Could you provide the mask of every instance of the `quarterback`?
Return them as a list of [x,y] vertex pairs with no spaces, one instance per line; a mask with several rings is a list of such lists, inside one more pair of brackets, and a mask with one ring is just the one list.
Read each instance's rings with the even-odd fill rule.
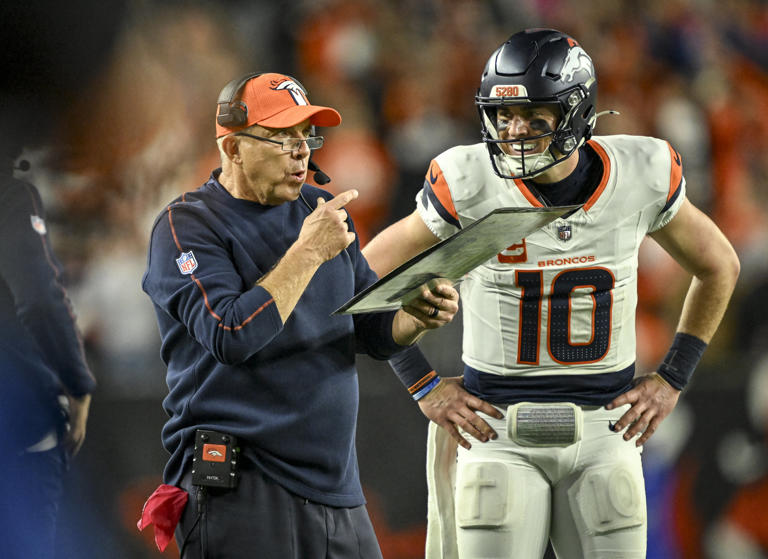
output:
[[[482,143],[450,148],[431,161],[413,213],[382,231],[363,251],[379,276],[499,207],[576,206],[573,211],[518,242],[468,274],[462,281],[464,387],[470,394],[494,405],[504,419],[478,412],[473,423],[486,422],[499,436],[481,445],[459,447],[432,425],[427,479],[430,485],[427,557],[542,558],[549,540],[558,558],[645,558],[647,521],[641,462],[642,446],[674,407],[720,322],[740,271],[736,252],[717,226],[687,199],[681,159],[674,147],[662,139],[626,135],[593,136],[596,119],[597,77],[591,58],[575,39],[556,30],[536,29],[514,34],[489,57],[475,100],[482,125]],[[669,353],[653,372],[635,370],[638,250],[645,236],[650,236],[693,276]]]

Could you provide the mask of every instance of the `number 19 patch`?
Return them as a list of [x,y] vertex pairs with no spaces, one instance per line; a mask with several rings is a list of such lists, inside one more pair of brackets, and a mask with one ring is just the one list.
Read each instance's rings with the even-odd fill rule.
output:
[[181,253],[180,257],[176,259],[176,263],[181,273],[185,275],[191,274],[198,267],[198,263],[192,251]]

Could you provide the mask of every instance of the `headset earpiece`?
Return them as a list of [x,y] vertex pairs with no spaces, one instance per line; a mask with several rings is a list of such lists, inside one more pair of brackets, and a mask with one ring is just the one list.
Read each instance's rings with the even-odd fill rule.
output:
[[217,123],[222,126],[227,127],[236,127],[244,125],[247,121],[247,107],[242,101],[236,100],[238,94],[247,81],[262,74],[262,72],[246,74],[227,83],[221,91],[218,98],[217,103],[219,107],[219,113],[217,117]]
[[218,124],[222,126],[232,128],[241,126],[247,122],[247,106],[241,102],[237,102],[234,104],[220,105],[219,115],[217,117]]

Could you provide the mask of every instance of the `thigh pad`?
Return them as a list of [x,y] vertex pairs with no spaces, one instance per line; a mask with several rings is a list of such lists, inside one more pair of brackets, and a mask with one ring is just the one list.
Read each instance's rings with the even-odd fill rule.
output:
[[592,536],[643,525],[645,521],[645,501],[643,492],[642,473],[627,463],[618,462],[588,469],[567,493],[578,524],[586,535]]
[[514,510],[510,502],[510,478],[508,465],[498,462],[469,462],[459,465],[457,472],[456,487],[456,517],[457,525],[462,528],[494,528],[502,526],[508,522],[508,517]]

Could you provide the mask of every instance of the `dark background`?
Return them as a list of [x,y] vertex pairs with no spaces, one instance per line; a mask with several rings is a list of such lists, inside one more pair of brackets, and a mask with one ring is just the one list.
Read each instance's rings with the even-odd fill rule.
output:
[[[375,2],[371,0],[180,2],[128,1],[34,2],[5,2],[0,9],[0,60],[3,77],[0,93],[0,149],[10,154],[23,144],[31,169],[16,175],[37,185],[43,196],[51,233],[99,386],[93,400],[86,444],[72,466],[61,516],[59,558],[147,558],[160,555],[152,546],[152,535],[135,530],[142,503],[159,482],[166,455],[160,444],[165,386],[152,307],[140,288],[150,224],[165,202],[203,182],[218,162],[213,135],[214,102],[223,84],[248,71],[279,71],[295,75],[308,87],[313,102],[337,107],[345,120],[339,129],[323,130],[328,142],[315,158],[333,179],[332,189],[359,188],[361,196],[350,208],[363,243],[384,226],[410,212],[430,159],[450,145],[479,141],[479,124],[472,100],[485,59],[507,36],[525,27],[552,26],[574,35],[595,60],[599,82],[598,110],[617,109],[621,116],[600,118],[598,134],[646,134],[668,139],[682,155],[689,197],[719,224],[739,252],[743,271],[729,311],[685,398],[644,450],[650,523],[649,558],[720,557],[710,543],[711,534],[730,517],[730,502],[749,493],[767,474],[765,432],[768,403],[766,267],[768,168],[768,6],[761,0],[700,1],[440,0]],[[426,498],[424,475],[426,421],[386,365],[361,357],[358,453],[369,506],[386,559],[404,559],[423,556]],[[641,248],[638,321],[638,369],[652,369],[668,348],[689,278],[650,240]],[[427,336],[422,345],[442,375],[460,374],[460,323]]]

